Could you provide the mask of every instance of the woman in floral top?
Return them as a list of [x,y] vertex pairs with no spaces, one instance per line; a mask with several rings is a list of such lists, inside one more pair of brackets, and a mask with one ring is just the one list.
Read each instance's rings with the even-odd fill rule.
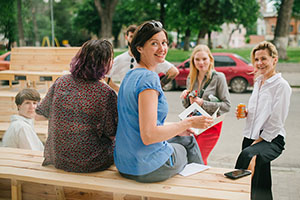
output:
[[36,120],[49,119],[48,136],[45,147],[43,166],[53,164],[57,168],[73,172],[92,172],[106,169],[113,164],[113,157],[114,137],[116,133],[117,125],[117,97],[114,91],[108,86],[100,81],[111,69],[113,57],[113,49],[111,44],[105,40],[92,40],[85,43],[74,58],[71,63],[70,75],[66,75],[56,80],[49,90],[46,96],[36,109],[38,115]]

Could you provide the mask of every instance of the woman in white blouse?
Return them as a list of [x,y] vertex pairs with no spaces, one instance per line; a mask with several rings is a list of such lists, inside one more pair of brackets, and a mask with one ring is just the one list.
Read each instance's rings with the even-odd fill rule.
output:
[[288,114],[291,93],[291,89],[287,81],[283,79],[280,73],[276,73],[276,64],[278,61],[278,53],[275,47],[272,43],[264,41],[259,44],[252,50],[251,55],[252,63],[255,69],[255,76],[256,78],[252,94],[248,103],[248,110],[246,110],[246,125],[243,132],[244,138],[242,146],[242,151],[237,160],[235,168],[238,169],[248,169],[252,171],[251,199],[263,199],[265,200],[272,199],[271,180],[271,173],[270,162],[278,157],[284,149],[285,144],[284,140],[286,133],[284,128],[284,124]]

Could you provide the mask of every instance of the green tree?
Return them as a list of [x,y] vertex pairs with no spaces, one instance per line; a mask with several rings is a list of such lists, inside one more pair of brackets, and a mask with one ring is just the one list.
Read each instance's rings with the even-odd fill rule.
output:
[[185,0],[169,0],[166,9],[167,7],[166,27],[173,30],[176,30],[178,34],[183,33],[184,35],[184,45],[183,49],[188,52],[189,48],[190,39],[194,32],[199,30],[198,28],[200,21],[199,12],[198,7],[199,9],[199,0],[183,1]]
[[211,31],[221,31],[220,26],[224,23],[237,23],[237,30],[241,24],[245,26],[249,26],[255,22],[257,18],[258,14],[258,6],[256,0],[244,0],[240,1],[236,0],[193,0],[189,1],[179,0],[170,0],[169,4],[171,7],[168,19],[171,20],[172,28],[181,27],[176,29],[185,29],[185,44],[184,49],[187,50],[188,48],[188,43],[191,33],[196,32],[198,33],[198,44],[203,39],[206,34],[208,34],[208,44],[211,48],[212,46],[210,38]]
[[231,6],[230,4],[231,9],[227,8],[224,10],[229,10],[229,12],[225,12],[226,15],[225,18],[228,23],[234,23],[235,27],[231,32],[229,36],[228,43],[227,43],[228,45],[230,41],[233,33],[241,27],[242,24],[245,28],[251,28],[256,22],[259,15],[259,6],[256,0],[233,0]]
[[[101,22],[99,17],[98,16],[97,11],[94,4],[93,0],[84,0],[84,1],[76,6],[75,15],[75,16],[73,19],[73,24],[80,29],[86,29],[89,34],[93,34],[98,35],[100,31],[101,26]],[[100,23],[100,27],[99,25]]]
[[10,1],[4,0],[0,0],[0,34],[4,34],[4,38],[8,39],[7,49],[10,50],[12,45],[12,43],[16,41],[16,34],[17,30],[16,21],[16,1],[14,0]]
[[25,45],[24,32],[23,22],[22,7],[22,2],[21,0],[17,0],[17,16],[18,22],[17,20],[18,24],[18,34],[19,44],[20,46],[24,46]]
[[132,24],[134,24],[138,25],[145,21],[154,19],[155,20],[160,20],[161,14],[160,7],[161,5],[159,0],[146,0],[142,1],[138,0],[119,0],[119,1],[116,7],[116,10],[113,21],[113,33],[115,40],[115,44],[117,47],[117,40],[121,30],[123,27],[127,27]]
[[292,16],[298,18],[299,20],[300,16],[300,0],[294,0],[294,3],[292,12]]

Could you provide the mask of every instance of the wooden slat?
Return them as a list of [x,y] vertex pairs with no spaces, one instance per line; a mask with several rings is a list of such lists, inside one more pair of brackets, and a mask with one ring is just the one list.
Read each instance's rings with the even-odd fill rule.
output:
[[36,151],[7,148],[0,148],[0,177],[14,179],[21,181],[38,183],[43,184],[48,184],[57,186],[75,188],[86,190],[113,192],[117,192],[114,198],[123,198],[123,194],[148,197],[172,199],[249,199],[250,191],[250,176],[239,179],[234,181],[224,178],[223,173],[229,169],[216,168],[212,168],[200,173],[187,177],[183,177],[179,175],[160,183],[143,184],[121,177],[114,166],[105,171],[93,173],[71,173],[56,169],[52,166],[46,167],[40,166],[43,159],[42,152]]
[[[197,185],[202,185],[201,188],[206,189],[215,189],[216,187],[221,191],[245,192],[245,193],[249,192],[249,185],[244,182],[240,182],[237,184],[233,181],[228,180],[224,180],[224,177],[216,177],[216,174],[211,173],[204,173],[198,178],[192,177],[186,178],[178,175],[171,179],[163,182],[171,186],[194,187],[200,187]],[[7,158],[2,158],[5,156],[0,156],[2,160],[6,163],[0,166],[15,167],[25,169],[31,169],[52,172],[57,170],[53,168],[43,167],[40,164],[42,159],[35,160],[29,162],[23,158],[14,157],[14,160],[10,160]],[[119,179],[119,175],[114,171],[107,170],[102,173],[96,175],[94,174],[86,174],[86,176],[91,176],[95,177],[104,178]],[[14,161],[17,159],[22,159],[22,161]],[[60,173],[65,173],[64,171]]]
[[130,180],[126,180],[121,177],[117,180],[108,178],[103,178],[83,176],[78,174],[68,174],[58,173],[44,172],[28,169],[24,169],[5,167],[0,167],[0,177],[5,178],[14,178],[19,180],[40,183],[48,184],[71,187],[82,189],[100,190],[105,191],[112,192],[117,191],[121,193],[136,195],[158,197],[174,199],[232,199],[230,200],[239,199],[249,199],[249,194],[245,193],[241,193],[226,191],[213,190],[203,189],[199,187],[195,188],[174,186],[170,186],[162,183],[150,184],[141,184]]
[[76,54],[80,48],[79,47],[61,48],[49,48],[33,47],[29,47],[25,48],[21,47],[22,48],[13,48],[12,50],[11,59],[10,70],[41,71],[62,71],[66,70],[68,71],[70,67],[70,63],[72,59]]

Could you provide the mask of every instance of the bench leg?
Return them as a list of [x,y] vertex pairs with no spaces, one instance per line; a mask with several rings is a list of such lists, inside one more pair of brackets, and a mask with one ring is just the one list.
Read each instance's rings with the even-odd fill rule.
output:
[[124,197],[127,195],[125,194],[117,193],[113,193],[113,200],[124,200]]
[[58,200],[65,200],[66,198],[65,197],[64,190],[62,186],[55,186],[56,198]]
[[12,200],[20,200],[22,199],[21,186],[21,185],[20,181],[18,181],[14,179],[12,179],[11,182],[11,194]]
[[148,200],[150,198],[143,196],[142,195],[141,200]]

